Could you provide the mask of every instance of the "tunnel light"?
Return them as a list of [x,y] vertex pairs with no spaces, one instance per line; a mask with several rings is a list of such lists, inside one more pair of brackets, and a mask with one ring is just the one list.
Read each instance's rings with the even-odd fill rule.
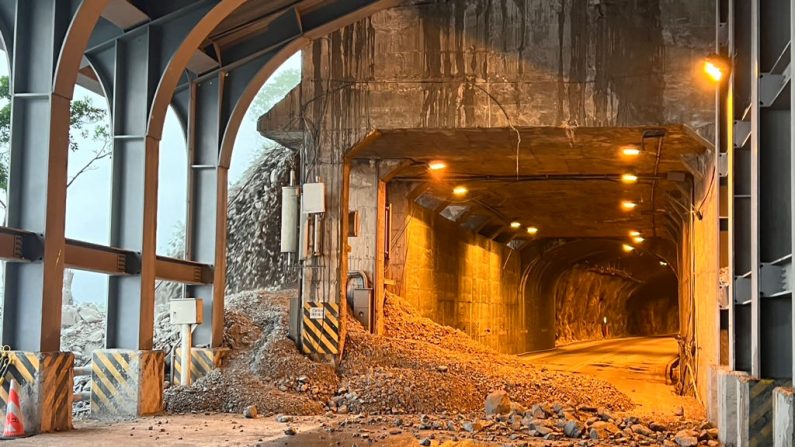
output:
[[514,229],[517,229],[521,227],[521,223],[517,221],[513,221],[510,223],[510,227]]
[[628,244],[622,244],[622,250],[627,253],[629,253],[635,250],[635,247],[632,246]]
[[539,230],[538,229],[538,228],[533,226],[529,226],[526,230],[528,234],[533,235],[537,234]]
[[718,82],[723,78],[723,73],[721,69],[713,62],[708,59],[704,64],[704,71],[713,81]]
[[628,173],[626,173],[621,176],[621,181],[626,184],[630,184],[635,183],[638,181],[638,177],[636,175]]
[[625,156],[630,157],[634,157],[639,155],[640,153],[640,149],[636,146],[627,146],[623,148],[622,147],[621,153]]
[[634,243],[638,244],[642,243],[645,239],[643,237],[639,236],[636,236],[632,239]]
[[630,201],[625,200],[621,202],[621,208],[628,211],[633,209],[637,207],[637,203]]
[[460,197],[466,195],[468,192],[468,188],[462,185],[458,185],[460,186],[456,186],[453,190],[453,194]]
[[726,58],[716,54],[712,54],[705,58],[703,68],[705,73],[712,81],[717,83],[722,81],[727,75],[729,71],[729,64]]
[[428,165],[429,170],[434,171],[439,171],[444,169],[447,168],[447,164],[445,162],[436,160],[438,161],[431,161]]
[[635,230],[631,230],[630,232],[629,230],[629,236],[632,238],[640,236],[641,233],[639,231]]
[[659,261],[660,266],[668,266],[668,263],[664,261]]

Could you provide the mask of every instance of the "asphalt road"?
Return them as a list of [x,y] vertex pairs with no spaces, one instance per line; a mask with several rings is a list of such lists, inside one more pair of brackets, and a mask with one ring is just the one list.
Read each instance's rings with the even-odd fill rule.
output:
[[666,383],[665,375],[666,365],[677,356],[677,343],[673,337],[632,337],[576,343],[560,347],[554,350],[521,356],[536,365],[555,370],[588,375],[605,380],[630,397],[639,407],[633,412],[670,418],[674,416],[680,406],[689,416],[698,417],[703,414],[703,408],[695,399],[676,395],[673,386]]

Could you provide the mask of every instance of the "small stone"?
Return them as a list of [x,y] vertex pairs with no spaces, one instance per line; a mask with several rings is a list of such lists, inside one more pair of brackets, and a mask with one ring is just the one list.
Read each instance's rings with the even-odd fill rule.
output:
[[485,411],[487,415],[506,414],[511,411],[511,401],[507,393],[503,390],[499,390],[491,393],[487,396],[485,403]]
[[425,438],[421,440],[420,443],[421,446],[429,446],[431,445],[431,441],[429,438]]
[[448,370],[448,366],[444,365],[438,365],[436,368],[437,371],[440,372],[447,372]]
[[698,445],[698,440],[689,430],[683,430],[676,433],[674,440],[679,447],[692,447]]
[[653,435],[653,431],[647,427],[641,424],[633,424],[630,428],[634,433],[648,437]]
[[292,421],[292,417],[282,414],[280,414],[276,416],[275,420],[280,423],[288,423]]
[[683,407],[680,406],[675,410],[674,415],[682,417],[683,415],[684,417],[684,411]]
[[463,429],[468,432],[470,433],[474,433],[481,430],[483,425],[478,422],[465,422],[463,425]]
[[662,432],[667,431],[667,426],[663,424],[656,422],[652,422],[649,424],[649,428],[653,431],[658,432]]
[[258,417],[257,416],[257,407],[254,405],[250,405],[246,407],[245,407],[243,411],[243,414],[245,418],[249,418],[249,419]]
[[284,430],[284,434],[290,436],[296,435],[296,433],[297,433],[295,429],[291,427],[289,427]]
[[583,432],[584,428],[583,424],[576,420],[568,420],[565,424],[563,430],[565,435],[570,438],[577,438],[581,436]]

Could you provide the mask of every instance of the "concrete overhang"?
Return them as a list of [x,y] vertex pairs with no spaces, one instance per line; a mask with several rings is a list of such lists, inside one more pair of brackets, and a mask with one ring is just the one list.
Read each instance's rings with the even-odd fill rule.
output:
[[[605,127],[577,128],[546,127],[439,129],[381,129],[371,134],[366,143],[356,147],[350,157],[361,160],[408,160],[412,161],[392,180],[425,183],[430,194],[447,203],[472,205],[475,210],[468,215],[486,214],[499,225],[505,226],[512,221],[519,221],[523,226],[516,234],[517,238],[529,237],[519,231],[528,226],[539,227],[538,237],[565,238],[627,238],[630,230],[640,231],[645,238],[677,239],[665,221],[681,219],[667,203],[673,198],[688,203],[683,191],[689,191],[691,177],[686,171],[693,166],[692,161],[707,150],[705,143],[682,125],[615,128]],[[443,160],[449,167],[437,175],[430,174],[426,165],[432,160]],[[470,190],[466,197],[456,198],[451,192],[455,185],[464,185]],[[630,145],[641,148],[637,157],[625,157],[620,150]],[[640,177],[636,184],[621,183],[621,174],[631,173]],[[623,210],[620,203],[626,200],[638,203],[632,211]]]

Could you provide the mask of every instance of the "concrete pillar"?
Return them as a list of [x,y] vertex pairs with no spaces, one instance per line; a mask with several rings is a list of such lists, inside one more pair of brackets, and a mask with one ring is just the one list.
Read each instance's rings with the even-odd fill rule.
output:
[[709,421],[716,425],[718,424],[719,411],[718,410],[719,395],[718,386],[718,376],[720,371],[724,370],[728,371],[728,367],[721,365],[710,365],[708,369],[706,388],[706,393],[707,399],[705,403],[707,413],[707,417]]
[[725,447],[733,447],[737,446],[737,399],[738,379],[747,374],[740,371],[731,371],[727,369],[719,369],[717,377],[718,403],[718,418],[719,440]]
[[72,430],[72,420],[74,356],[71,352],[51,352],[47,353],[33,352],[11,351],[11,363],[5,376],[0,393],[3,402],[2,417],[4,421],[11,378],[18,382],[22,422],[27,436],[39,433]]
[[91,415],[95,418],[106,419],[131,417],[156,414],[163,410],[164,363],[165,355],[160,351],[149,351],[110,349],[95,351],[93,355],[92,370]]
[[773,390],[773,447],[791,447],[795,446],[795,389],[780,387]]
[[767,445],[773,445],[773,416],[772,395],[773,389],[778,385],[774,379],[760,379],[747,375],[737,377],[737,447],[744,447]]

